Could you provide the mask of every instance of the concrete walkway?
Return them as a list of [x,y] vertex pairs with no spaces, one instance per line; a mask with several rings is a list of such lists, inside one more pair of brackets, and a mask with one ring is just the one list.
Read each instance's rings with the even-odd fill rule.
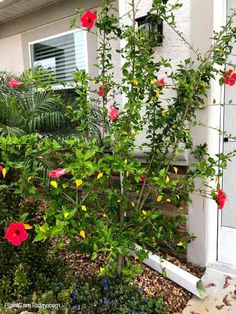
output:
[[203,300],[193,297],[189,302],[187,306],[182,313],[183,314],[236,314],[236,269],[227,266],[221,265],[213,265],[208,267],[202,279],[208,293],[208,297]]

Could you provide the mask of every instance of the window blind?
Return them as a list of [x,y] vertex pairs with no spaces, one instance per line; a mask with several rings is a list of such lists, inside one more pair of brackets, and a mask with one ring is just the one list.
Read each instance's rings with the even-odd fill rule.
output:
[[32,62],[33,68],[40,67],[45,70],[49,70],[55,75],[58,80],[62,80],[66,82],[73,82],[73,73],[78,69],[86,69],[86,33],[78,29],[78,31],[43,41],[38,42],[31,45],[31,52]]

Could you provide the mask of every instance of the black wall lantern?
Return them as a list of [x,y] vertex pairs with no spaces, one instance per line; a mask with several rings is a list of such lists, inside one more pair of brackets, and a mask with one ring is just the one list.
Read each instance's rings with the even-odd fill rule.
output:
[[145,33],[146,31],[148,37],[147,40],[150,40],[150,44],[154,47],[159,46],[162,44],[163,40],[163,21],[155,15],[148,13],[147,15],[137,18],[136,21],[138,24],[138,28],[141,30],[145,30]]

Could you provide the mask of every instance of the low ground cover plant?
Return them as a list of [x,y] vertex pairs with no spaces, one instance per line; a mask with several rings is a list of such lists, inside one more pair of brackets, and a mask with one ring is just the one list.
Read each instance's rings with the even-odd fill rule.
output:
[[[120,313],[124,314],[135,313],[147,313],[165,314],[166,312],[164,303],[161,299],[157,300],[146,298],[141,290],[122,281],[118,278],[110,278],[107,276],[102,276],[86,282],[78,278],[70,278],[70,280],[62,281],[52,281],[51,283],[50,290],[40,294],[36,292],[33,293],[31,300],[25,301],[25,310],[27,310],[27,306],[31,305],[31,311],[38,310],[38,313],[43,314],[58,313],[89,314],[102,313],[107,314]],[[16,313],[18,307],[8,310],[7,314]],[[39,310],[36,306],[41,304],[45,304],[45,308],[41,307]],[[22,305],[21,311],[24,309]]]

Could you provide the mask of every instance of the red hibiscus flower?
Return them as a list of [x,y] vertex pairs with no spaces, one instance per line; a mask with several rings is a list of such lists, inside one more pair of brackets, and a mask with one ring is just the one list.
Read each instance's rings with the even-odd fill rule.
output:
[[224,83],[230,86],[234,86],[236,81],[236,74],[235,70],[231,69],[225,74],[224,75]]
[[81,16],[80,20],[83,27],[90,29],[93,27],[97,17],[95,13],[89,10],[87,11]]
[[140,182],[143,183],[145,182],[146,178],[147,177],[143,175],[141,176],[140,177]]
[[164,78],[160,78],[160,79],[155,80],[155,84],[156,84],[162,87],[163,89],[165,87],[166,83]]
[[119,110],[114,107],[115,106],[110,105],[109,112],[109,116],[112,122],[118,117],[120,113]]
[[0,175],[2,172],[3,168],[4,169],[0,164]]
[[227,198],[225,193],[224,193],[222,189],[217,189],[217,192],[216,201],[219,206],[219,209],[223,209],[224,206]]
[[7,229],[6,231],[5,238],[11,243],[15,246],[17,246],[21,245],[22,242],[26,241],[28,237],[28,233],[25,230],[25,228],[24,223],[20,222],[16,223],[11,223]]
[[52,178],[58,178],[66,174],[66,169],[62,168],[58,168],[49,172],[49,177]]
[[9,82],[9,86],[11,89],[15,89],[22,85],[22,82],[18,81],[15,79],[14,78],[10,78]]
[[98,89],[98,95],[102,97],[106,97],[107,96],[107,92],[106,89],[104,89],[101,85]]

